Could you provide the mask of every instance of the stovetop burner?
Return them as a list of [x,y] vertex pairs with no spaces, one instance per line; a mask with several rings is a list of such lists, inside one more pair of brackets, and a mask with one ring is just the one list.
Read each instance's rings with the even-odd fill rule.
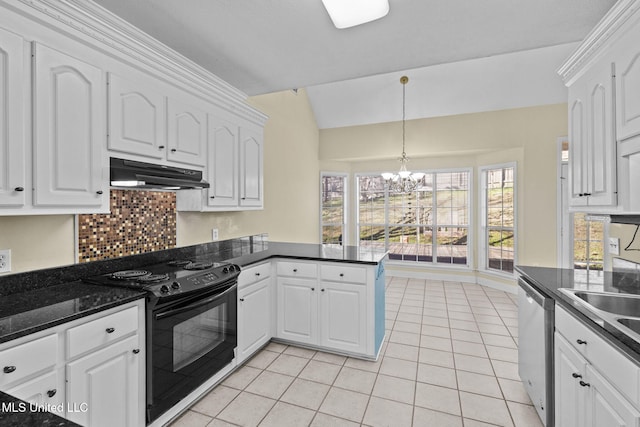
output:
[[182,266],[186,270],[204,270],[210,268],[214,266],[214,262],[192,262],[190,263]]
[[178,266],[183,267],[187,265],[192,263],[192,261],[190,260],[180,259],[182,260],[174,260],[167,262],[167,265],[172,266]]
[[237,278],[241,268],[235,264],[215,262],[201,258],[187,261],[179,259],[151,265],[145,265],[138,269],[124,270],[84,279],[90,283],[133,288],[147,291],[161,299],[175,298],[181,295],[192,294],[196,292],[206,292]]
[[146,284],[151,283],[161,282],[165,281],[169,279],[169,275],[167,274],[150,274],[148,275],[134,278],[135,282],[142,283]]
[[152,274],[148,271],[144,270],[125,270],[121,271],[111,273],[110,278],[116,280],[127,280],[138,279],[142,277],[149,276]]

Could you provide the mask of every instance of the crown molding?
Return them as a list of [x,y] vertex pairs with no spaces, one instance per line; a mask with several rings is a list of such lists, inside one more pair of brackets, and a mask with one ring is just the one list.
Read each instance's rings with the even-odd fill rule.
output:
[[177,83],[181,89],[186,89],[195,95],[226,110],[249,120],[259,125],[264,125],[268,116],[246,103],[247,95],[210,72],[94,2],[89,0],[16,0],[8,2],[3,0],[3,3],[13,3],[13,7],[30,17],[38,19],[104,52],[138,66],[147,71],[152,70],[154,74],[172,83]]
[[575,79],[584,66],[599,53],[601,49],[611,38],[640,8],[640,0],[619,0],[590,32],[585,38],[577,49],[565,62],[557,71],[564,81],[565,85],[569,86]]

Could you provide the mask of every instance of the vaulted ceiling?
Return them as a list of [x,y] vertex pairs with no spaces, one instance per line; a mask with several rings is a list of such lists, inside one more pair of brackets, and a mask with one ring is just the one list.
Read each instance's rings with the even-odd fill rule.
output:
[[[401,91],[397,78],[403,73],[416,76],[407,88],[408,95],[414,90],[418,99],[433,99],[435,105],[445,105],[444,109],[416,106],[414,116],[437,115],[474,111],[468,105],[477,104],[477,108],[513,108],[518,102],[482,102],[483,97],[497,96],[491,89],[502,82],[511,98],[517,98],[522,80],[538,83],[550,93],[544,98],[537,87],[523,87],[523,104],[556,102],[566,94],[554,71],[616,1],[609,0],[390,0],[390,13],[382,19],[356,27],[339,30],[334,27],[320,0],[94,0],[99,4],[133,24],[249,95],[257,95],[288,89],[307,88],[319,127],[324,128],[393,120],[397,120],[398,95]],[[467,82],[474,75],[474,87],[484,87],[475,95],[456,83]],[[454,105],[465,104],[464,93],[470,93],[467,107],[460,109]],[[363,112],[362,106],[380,105]],[[521,78],[512,75],[521,72]]]

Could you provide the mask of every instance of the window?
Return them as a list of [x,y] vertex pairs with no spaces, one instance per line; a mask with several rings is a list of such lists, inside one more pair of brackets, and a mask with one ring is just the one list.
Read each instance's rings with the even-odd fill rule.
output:
[[514,185],[514,166],[482,169],[483,195],[482,212],[483,218],[485,250],[484,256],[486,269],[500,272],[513,273],[515,256],[515,230],[514,226],[515,210]]
[[385,248],[390,251],[389,258],[395,260],[468,265],[469,208],[470,201],[470,170],[426,173],[414,192],[406,193],[390,191],[385,187],[384,181],[380,175],[362,175],[357,177],[358,197],[358,233],[360,246]]
[[583,213],[573,213],[573,234],[574,238],[573,243],[573,263],[575,269],[596,270],[603,270],[604,264],[604,219],[591,217]]
[[345,203],[346,199],[345,195],[347,176],[340,174],[327,174],[323,173],[321,176],[321,222],[322,244],[342,244],[346,229],[346,216]]

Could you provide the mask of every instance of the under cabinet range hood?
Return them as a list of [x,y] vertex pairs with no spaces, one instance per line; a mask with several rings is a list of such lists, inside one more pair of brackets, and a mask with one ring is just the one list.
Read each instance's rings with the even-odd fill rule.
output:
[[209,183],[203,180],[201,171],[177,167],[147,163],[111,157],[110,160],[110,179],[112,187],[135,189],[155,189],[172,190],[209,188]]

